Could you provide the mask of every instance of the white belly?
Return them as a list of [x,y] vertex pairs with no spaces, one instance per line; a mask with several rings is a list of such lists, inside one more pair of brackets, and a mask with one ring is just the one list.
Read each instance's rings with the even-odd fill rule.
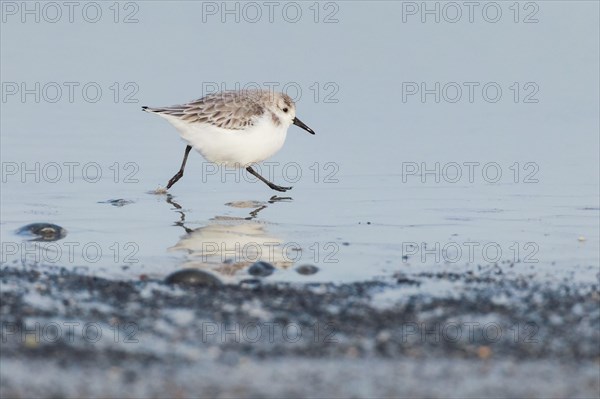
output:
[[283,146],[287,133],[288,126],[283,124],[276,126],[266,118],[262,118],[255,126],[251,126],[246,130],[230,130],[217,127],[207,124],[188,124],[177,118],[166,115],[161,115],[177,128],[182,138],[202,155],[207,161],[229,166],[246,167],[254,163],[260,162],[272,156]]

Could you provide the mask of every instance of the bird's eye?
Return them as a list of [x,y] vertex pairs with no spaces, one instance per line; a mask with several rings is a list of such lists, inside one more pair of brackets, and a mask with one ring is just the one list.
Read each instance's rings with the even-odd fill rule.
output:
[[286,113],[288,112],[288,108],[286,106],[284,109],[283,107],[283,112],[287,112]]

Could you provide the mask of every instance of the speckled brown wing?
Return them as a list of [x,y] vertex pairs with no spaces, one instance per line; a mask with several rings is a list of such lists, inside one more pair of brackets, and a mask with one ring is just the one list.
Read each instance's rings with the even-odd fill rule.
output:
[[221,128],[237,130],[242,130],[254,125],[259,117],[266,111],[260,104],[260,93],[253,94],[246,93],[243,95],[239,92],[222,92],[211,94],[186,104],[167,107],[149,108],[144,109],[159,114],[164,114],[176,117],[191,124],[198,123],[207,123]]

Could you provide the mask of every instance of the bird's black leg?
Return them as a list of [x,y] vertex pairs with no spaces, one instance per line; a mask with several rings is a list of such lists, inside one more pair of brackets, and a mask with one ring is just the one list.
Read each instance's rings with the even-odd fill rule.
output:
[[172,186],[183,176],[185,167],[189,153],[192,148],[189,144],[188,146],[186,146],[185,152],[182,164],[180,169],[169,181],[167,185],[166,189],[168,189]]
[[271,189],[282,192],[286,192],[288,190],[292,189],[292,187],[284,187],[276,185],[273,183],[269,181],[256,172],[253,168],[249,166],[245,169],[250,173],[269,186]]

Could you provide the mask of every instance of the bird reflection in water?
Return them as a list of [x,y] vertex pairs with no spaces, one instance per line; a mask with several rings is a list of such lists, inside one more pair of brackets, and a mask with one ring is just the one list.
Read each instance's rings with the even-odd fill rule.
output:
[[269,233],[266,223],[256,220],[259,213],[270,205],[279,202],[288,201],[292,198],[273,196],[267,202],[251,201],[238,201],[225,204],[230,207],[252,209],[247,217],[216,216],[205,226],[193,229],[186,226],[185,212],[182,206],[175,202],[172,196],[168,193],[167,201],[180,215],[180,220],[174,224],[183,228],[186,233],[169,251],[187,251],[187,258],[182,267],[187,268],[196,268],[218,274],[219,278],[234,279],[239,276],[244,276],[247,268],[257,261],[267,262],[279,269],[286,269],[293,265],[297,254],[295,252],[301,250],[298,244],[285,242],[280,238]]

